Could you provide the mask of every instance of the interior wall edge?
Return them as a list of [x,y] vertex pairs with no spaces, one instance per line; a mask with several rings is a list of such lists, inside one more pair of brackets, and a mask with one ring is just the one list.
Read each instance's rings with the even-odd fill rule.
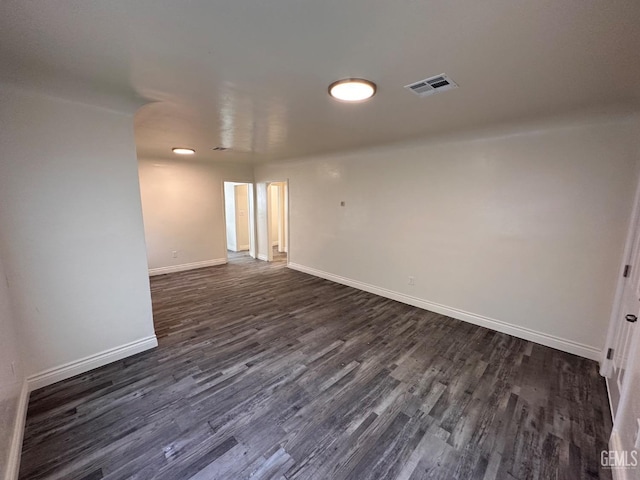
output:
[[30,391],[27,379],[24,379],[19,398],[9,454],[7,461],[7,469],[5,475],[5,480],[18,480],[23,439]]
[[86,373],[94,369],[156,347],[158,346],[157,336],[153,335],[116,347],[70,362],[64,364],[27,377],[28,389],[32,391],[75,376],[81,374]]
[[295,263],[290,262],[287,266],[292,269],[331,281],[420,308],[503,333],[569,353],[596,361],[600,361],[601,349],[596,347],[584,344],[567,339],[530,329],[492,318],[458,309],[376,286]]
[[115,92],[110,92],[93,87],[81,90],[75,89],[49,89],[45,88],[41,85],[31,85],[23,83],[5,82],[0,82],[0,87],[10,92],[12,90],[18,93],[61,101],[76,104],[93,107],[98,109],[120,114],[129,117],[133,117],[140,108],[151,102],[148,99]]

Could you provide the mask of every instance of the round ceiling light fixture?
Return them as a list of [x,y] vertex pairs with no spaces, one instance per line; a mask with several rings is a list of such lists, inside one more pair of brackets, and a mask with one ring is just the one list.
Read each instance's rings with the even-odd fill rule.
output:
[[195,150],[190,148],[187,148],[177,147],[172,149],[173,153],[175,153],[181,155],[191,155],[195,154]]
[[376,87],[375,83],[365,79],[351,78],[334,81],[329,87],[329,94],[336,99],[348,102],[359,102],[371,98],[376,92],[377,87]]

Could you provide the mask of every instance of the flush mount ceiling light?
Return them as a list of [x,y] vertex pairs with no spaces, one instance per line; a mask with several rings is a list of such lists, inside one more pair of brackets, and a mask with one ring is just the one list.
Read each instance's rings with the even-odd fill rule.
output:
[[337,81],[333,83],[329,86],[329,94],[336,99],[348,102],[357,102],[365,100],[372,97],[376,92],[376,85],[372,82],[365,79],[350,78]]
[[173,153],[175,153],[181,155],[191,155],[195,154],[195,150],[190,148],[174,148],[172,149]]

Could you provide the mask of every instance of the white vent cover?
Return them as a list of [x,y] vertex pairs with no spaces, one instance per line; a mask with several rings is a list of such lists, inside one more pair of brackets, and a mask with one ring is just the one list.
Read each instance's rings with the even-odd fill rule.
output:
[[423,97],[453,89],[458,88],[458,85],[445,74],[443,74],[428,78],[405,86],[405,88],[419,96]]

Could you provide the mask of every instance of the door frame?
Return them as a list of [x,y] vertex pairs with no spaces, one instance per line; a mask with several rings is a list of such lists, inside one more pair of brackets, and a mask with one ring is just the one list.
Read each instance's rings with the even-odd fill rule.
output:
[[230,183],[234,184],[234,187],[238,185],[247,185],[248,207],[247,217],[249,224],[249,254],[252,258],[256,258],[257,254],[256,220],[255,217],[255,183],[243,181],[225,180],[223,179],[221,183],[223,223],[223,237],[225,249],[225,263],[229,262],[228,261],[227,236],[226,194],[225,193],[225,183]]
[[272,263],[273,259],[273,247],[271,235],[272,233],[273,209],[272,198],[272,187],[279,182],[268,182],[266,190],[267,194],[267,213],[266,217],[267,221],[267,227],[266,231],[267,235],[267,261]]
[[248,210],[247,214],[249,219],[249,254],[252,258],[256,259],[257,255],[257,241],[256,230],[255,207],[255,183],[247,183],[248,203]]
[[270,231],[272,214],[271,192],[270,188],[272,184],[276,184],[284,190],[279,195],[279,201],[283,202],[284,211],[283,215],[284,223],[284,232],[283,236],[285,239],[286,248],[285,250],[287,254],[286,259],[286,264],[289,265],[290,259],[290,207],[289,180],[288,178],[284,180],[272,181],[266,182],[266,227],[267,242],[268,248],[266,258],[268,262],[273,262],[273,249],[270,236],[271,230]]
[[[618,332],[624,321],[622,313],[622,305],[624,297],[624,291],[628,281],[633,277],[631,275],[625,278],[624,274],[627,265],[632,265],[631,268],[636,269],[640,268],[640,261],[638,265],[633,265],[633,258],[634,248],[640,239],[640,181],[636,188],[630,221],[621,262],[619,272],[605,345],[601,353],[600,370],[600,374],[605,377],[611,417],[615,422],[613,407],[610,390],[609,382],[617,380],[613,378],[613,361],[607,358],[607,353],[610,348],[615,348],[618,336]],[[638,339],[633,338],[630,347],[630,351],[634,349],[634,345]],[[623,391],[619,392],[621,402],[626,388],[623,387]],[[634,337],[638,336],[637,331]]]

